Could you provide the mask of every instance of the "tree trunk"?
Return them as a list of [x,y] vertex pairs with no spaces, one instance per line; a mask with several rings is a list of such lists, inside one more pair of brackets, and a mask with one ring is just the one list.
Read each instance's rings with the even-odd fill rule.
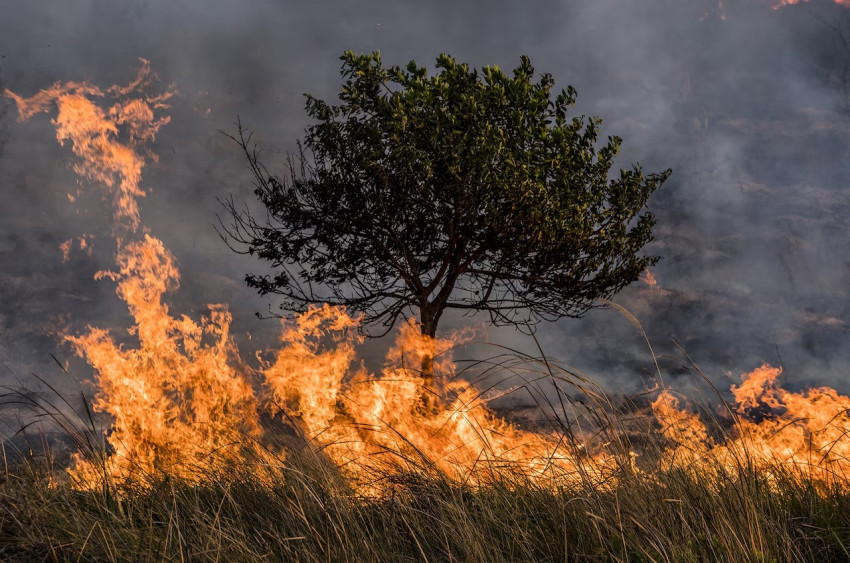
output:
[[[422,357],[421,362],[421,376],[423,380],[423,387],[420,392],[420,409],[426,413],[433,413],[436,409],[438,402],[439,394],[434,381],[434,354],[425,352]],[[423,337],[427,337],[431,339],[435,338],[439,314],[434,314],[433,310],[429,305],[420,306],[421,333]]]

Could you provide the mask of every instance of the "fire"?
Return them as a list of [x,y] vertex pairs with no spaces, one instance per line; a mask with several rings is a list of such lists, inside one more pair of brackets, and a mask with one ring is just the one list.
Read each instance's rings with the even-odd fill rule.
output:
[[[82,83],[56,84],[27,99],[7,91],[17,104],[21,121],[57,106],[55,124],[59,143],[69,142],[77,159],[73,168],[81,178],[104,186],[113,196],[114,231],[117,239],[116,269],[95,276],[116,282],[118,296],[126,303],[133,318],[132,344],[122,343],[107,330],[95,328],[65,338],[96,371],[93,410],[109,414],[112,422],[107,440],[113,453],[95,462],[78,455],[70,472],[75,485],[88,489],[104,482],[128,483],[159,472],[189,480],[200,480],[210,472],[244,460],[242,445],[260,437],[260,408],[285,415],[367,492],[375,487],[368,481],[385,469],[436,470],[467,482],[481,482],[506,465],[534,479],[603,479],[616,465],[612,456],[601,455],[579,461],[558,438],[522,430],[498,417],[486,404],[488,399],[472,386],[453,379],[454,366],[448,353],[455,341],[423,337],[414,321],[402,326],[381,377],[372,376],[360,368],[354,369],[357,321],[338,308],[315,308],[282,329],[281,347],[260,370],[271,400],[260,406],[250,382],[251,370],[245,366],[229,336],[230,315],[225,305],[210,305],[210,314],[197,321],[172,315],[163,297],[178,288],[179,274],[173,255],[142,227],[138,199],[146,194],[139,186],[144,165],[157,157],[145,147],[170,120],[161,114],[175,90],[147,96],[154,77],[144,59],[137,78],[125,87],[114,86],[106,90]],[[424,358],[434,358],[434,372],[443,375],[435,387],[418,370]],[[62,245],[64,259],[70,251],[71,241]],[[321,339],[330,339],[332,346],[321,348]]]
[[[104,91],[99,88],[83,83],[70,82],[65,84],[58,83],[26,99],[6,89],[5,94],[13,99],[18,109],[18,121],[25,121],[37,114],[49,111],[55,103],[58,115],[52,122],[56,129],[56,138],[61,145],[70,140],[73,153],[79,158],[72,167],[80,177],[105,185],[114,196],[116,227],[122,224],[134,232],[140,225],[138,199],[146,194],[140,187],[141,174],[147,159],[156,160],[155,154],[141,148],[154,140],[161,127],[170,122],[170,116],[155,117],[157,112],[168,108],[167,101],[177,92],[173,87],[158,95],[146,96],[143,91],[151,86],[154,79],[148,60],[140,59],[142,66],[135,80],[125,87],[114,86]],[[104,108],[94,102],[109,97],[113,103]]]
[[662,426],[662,435],[673,444],[663,451],[661,460],[663,468],[667,469],[675,467],[688,467],[704,458],[707,452],[708,432],[698,415],[685,411],[681,406],[679,400],[668,391],[662,391],[652,405],[652,410],[656,418]]
[[[133,345],[121,344],[108,331],[92,327],[83,335],[69,335],[65,339],[96,371],[93,410],[110,414],[113,421],[108,439],[113,454],[95,463],[78,455],[71,470],[73,482],[82,487],[95,487],[105,479],[119,483],[160,472],[187,479],[201,479],[204,474],[238,458],[238,444],[260,432],[255,397],[247,379],[229,335],[230,315],[224,305],[210,305],[210,314],[196,321],[185,316],[173,317],[162,296],[178,287],[179,275],[174,258],[161,241],[146,233],[139,239],[140,221],[138,198],[145,195],[139,184],[144,165],[156,156],[144,148],[171,118],[161,115],[175,89],[154,95],[145,94],[155,80],[145,59],[136,78],[126,87],[114,86],[106,90],[80,83],[57,84],[27,99],[6,91],[18,106],[20,121],[57,107],[57,116],[53,121],[60,144],[69,141],[77,159],[73,168],[81,178],[103,185],[113,197],[114,230],[117,236],[116,272],[99,272],[96,277],[115,280],[119,297],[126,303],[135,323],[127,332],[136,339]],[[64,259],[71,248],[71,240],[61,246]],[[109,98],[106,108],[95,102]],[[88,243],[81,237],[80,248],[85,249]]]
[[[223,305],[210,305],[210,314],[198,323],[186,317],[174,318],[162,298],[165,293],[176,288],[179,277],[173,258],[158,239],[146,235],[143,241],[128,244],[117,256],[118,271],[99,274],[118,282],[118,295],[126,302],[135,321],[132,331],[138,340],[138,347],[124,348],[104,329],[91,329],[85,334],[66,338],[97,372],[97,392],[93,405],[94,410],[109,413],[114,421],[109,441],[115,452],[103,462],[111,479],[126,481],[159,471],[186,479],[197,478],[237,458],[239,448],[233,446],[260,432],[252,388],[233,364],[238,365],[238,356],[229,337],[230,314]],[[72,475],[86,485],[97,481],[102,469],[79,457]]]
[[62,253],[62,262],[65,263],[69,260],[70,256],[71,249],[73,241],[73,237],[61,243],[59,247]]
[[[258,456],[266,467],[283,461],[283,451],[272,451],[260,420],[264,412],[294,427],[337,466],[362,493],[378,492],[395,472],[436,472],[464,483],[483,484],[508,474],[555,487],[578,482],[612,487],[624,470],[636,472],[631,451],[607,452],[604,447],[584,448],[582,434],[559,435],[522,429],[498,416],[488,403],[493,396],[458,378],[450,351],[467,336],[438,339],[423,336],[415,320],[402,325],[380,375],[371,374],[357,361],[358,321],[339,308],[317,307],[282,326],[279,349],[258,355],[259,369],[248,368],[230,337],[231,316],[225,304],[209,305],[209,313],[197,320],[170,312],[166,295],[178,289],[180,276],[174,255],[142,225],[138,200],[146,193],[139,187],[144,166],[157,158],[147,147],[170,118],[164,114],[175,88],[150,95],[156,79],[145,60],[131,84],[102,89],[83,83],[56,84],[27,99],[7,91],[17,104],[21,121],[56,107],[56,140],[69,143],[76,158],[73,169],[88,183],[103,185],[112,198],[116,251],[114,268],[95,277],[112,281],[134,320],[124,336],[93,326],[64,338],[95,370],[93,410],[109,415],[108,452],[98,459],[77,455],[70,470],[73,485],[82,488],[136,483],[163,474],[195,482],[233,467],[252,467]],[[751,464],[770,475],[779,467],[821,481],[847,483],[850,445],[845,437],[850,426],[850,399],[825,386],[795,394],[778,385],[781,369],[765,365],[742,376],[741,384],[732,387],[726,426],[715,432],[667,389],[650,406],[666,445],[658,459],[660,471],[680,468],[701,473]],[[69,260],[74,237],[62,244],[63,261]],[[79,250],[90,250],[91,235],[78,238]],[[642,279],[653,289],[658,282],[648,269]],[[425,364],[433,365],[433,375],[421,373]]]
[[[276,358],[265,366],[264,378],[278,406],[288,417],[299,420],[308,435],[355,481],[378,479],[396,470],[417,471],[423,468],[434,470],[463,482],[480,483],[496,475],[504,468],[522,472],[530,480],[566,483],[586,479],[601,482],[618,467],[613,456],[605,455],[581,458],[554,437],[522,430],[498,417],[487,405],[487,400],[478,389],[453,377],[455,367],[447,351],[457,342],[423,336],[418,325],[412,320],[401,327],[382,374],[377,378],[360,369],[351,370],[357,336],[349,330],[357,323],[338,308],[315,308],[300,318],[295,326],[284,328]],[[431,392],[430,386],[419,370],[422,357],[436,355],[435,374],[440,382],[435,409],[422,409],[421,394]],[[334,348],[320,351],[317,336],[331,337]]]
[[[778,9],[785,6],[806,3],[810,0],[780,0],[772,6],[772,9]],[[845,6],[850,6],[850,0],[832,0],[834,4]]]
[[766,364],[741,376],[741,385],[730,387],[734,400],[729,406],[736,424],[728,433],[728,438],[718,442],[709,437],[707,428],[697,415],[686,412],[669,392],[664,390],[652,406],[654,414],[662,424],[664,436],[676,444],[664,454],[671,465],[703,472],[719,466],[732,470],[737,466],[750,464],[768,476],[782,470],[791,475],[821,482],[845,485],[850,474],[850,441],[846,435],[850,426],[850,399],[827,387],[814,388],[798,393],[789,391],[778,385],[777,380],[783,370]]
[[657,285],[657,280],[654,274],[648,269],[646,269],[641,279],[645,283],[646,283],[650,290],[654,290]]

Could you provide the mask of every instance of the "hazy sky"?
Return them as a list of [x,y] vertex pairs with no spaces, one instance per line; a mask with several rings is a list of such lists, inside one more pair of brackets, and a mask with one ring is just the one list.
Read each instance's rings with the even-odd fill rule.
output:
[[[701,0],[433,1],[132,1],[0,1],[0,80],[11,90],[27,97],[57,81],[84,80],[103,87],[129,81],[144,56],[165,85],[175,83],[180,92],[154,148],[160,159],[145,170],[142,219],[176,254],[182,273],[182,288],[173,298],[175,312],[198,315],[210,301],[230,303],[237,334],[254,334],[246,352],[274,341],[277,323],[253,317],[269,303],[244,287],[243,274],[261,266],[251,258],[231,254],[213,229],[220,197],[252,198],[250,178],[237,147],[218,131],[231,131],[238,115],[255,133],[268,165],[274,168],[306,127],[303,92],[334,99],[339,87],[339,56],[344,50],[381,51],[388,64],[403,64],[412,59],[430,66],[442,51],[475,65],[495,64],[511,69],[527,53],[538,71],[552,73],[560,86],[573,85],[580,95],[576,113],[602,116],[604,133],[625,138],[621,168],[639,160],[649,172],[673,167],[675,176],[653,199],[657,240],[649,250],[663,258],[657,269],[658,289],[636,284],[617,297],[644,325],[668,376],[684,389],[694,382],[673,342],[679,342],[712,379],[722,384],[765,361],[785,364],[788,385],[830,384],[850,393],[850,335],[848,328],[850,273],[850,181],[849,52],[840,40],[850,38],[848,10],[823,2],[772,10],[756,0],[727,1],[725,12]],[[49,354],[69,360],[73,352],[56,341],[58,327],[80,332],[87,324],[116,329],[127,326],[127,314],[109,281],[92,281],[95,271],[112,266],[109,207],[95,197],[72,205],[65,194],[77,189],[70,149],[58,145],[46,114],[19,124],[11,107],[1,125],[8,137],[0,155],[0,361],[25,383],[33,370],[55,381],[63,381]],[[588,372],[619,392],[640,390],[653,365],[642,338],[628,320],[609,310],[540,327],[540,341],[549,354]],[[85,234],[96,243],[92,255],[77,251],[63,264],[60,242]],[[492,339],[528,348],[529,339],[507,329],[489,333]],[[89,377],[84,364],[75,362],[72,369],[78,378]],[[447,326],[484,321],[452,318]]]

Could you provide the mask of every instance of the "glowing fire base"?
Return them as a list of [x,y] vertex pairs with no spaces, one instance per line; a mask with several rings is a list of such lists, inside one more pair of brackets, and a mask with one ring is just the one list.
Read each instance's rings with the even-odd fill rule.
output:
[[[111,332],[97,328],[65,338],[95,370],[93,410],[109,415],[108,452],[76,456],[70,472],[73,485],[86,489],[147,483],[166,477],[198,482],[236,467],[248,468],[261,477],[264,468],[285,464],[284,449],[274,449],[260,416],[264,413],[296,429],[305,441],[328,458],[363,492],[379,491],[382,480],[396,472],[424,472],[479,486],[508,475],[555,487],[578,483],[612,487],[622,472],[647,471],[648,464],[662,470],[683,470],[701,473],[747,466],[770,473],[777,468],[788,468],[800,477],[828,483],[847,484],[850,445],[847,439],[850,399],[824,387],[794,394],[776,385],[780,370],[766,365],[744,376],[740,386],[732,387],[734,402],[726,406],[714,436],[700,417],[688,411],[665,389],[650,407],[661,428],[663,448],[657,459],[640,460],[613,432],[608,445],[590,452],[568,425],[560,433],[523,430],[497,416],[478,389],[456,378],[449,351],[456,342],[423,337],[414,321],[402,325],[381,376],[375,376],[356,366],[357,320],[337,308],[317,308],[282,326],[281,347],[252,370],[242,360],[229,335],[230,315],[225,305],[211,305],[209,315],[197,320],[171,314],[163,296],[178,287],[179,275],[173,255],[141,224],[138,202],[142,169],[155,155],[145,148],[170,119],[162,115],[176,90],[147,94],[156,84],[146,60],[130,85],[103,90],[84,83],[56,84],[27,99],[6,91],[17,104],[21,122],[56,107],[57,141],[71,143],[80,177],[105,187],[113,202],[116,270],[97,274],[117,283],[117,294],[127,305],[135,323],[128,329],[134,344],[119,344]],[[436,385],[429,384],[415,368],[427,356],[435,358]],[[594,432],[612,432],[612,428],[594,428]],[[61,247],[67,260],[70,243]],[[422,409],[423,396],[432,407]]]

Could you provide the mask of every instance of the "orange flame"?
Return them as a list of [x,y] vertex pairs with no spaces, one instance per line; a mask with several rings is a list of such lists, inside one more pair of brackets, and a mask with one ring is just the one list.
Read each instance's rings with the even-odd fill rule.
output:
[[[784,6],[800,4],[804,3],[808,3],[809,0],[780,0],[771,7],[775,10],[784,7]],[[850,6],[850,0],[832,0],[834,4],[844,6]]]
[[[85,488],[99,485],[103,478],[119,482],[163,471],[178,478],[197,479],[238,455],[232,445],[260,432],[252,387],[235,365],[242,364],[229,336],[230,315],[224,305],[210,305],[210,314],[197,322],[187,317],[173,318],[163,300],[164,293],[177,289],[179,274],[173,258],[161,241],[145,233],[141,240],[127,242],[118,237],[117,272],[98,272],[97,278],[108,278],[118,283],[117,293],[127,304],[135,324],[129,331],[137,339],[137,347],[119,345],[107,330],[92,328],[85,334],[65,338],[95,368],[97,389],[92,408],[110,414],[113,420],[108,441],[114,453],[102,462],[102,467],[78,456],[71,471],[74,483]],[[28,99],[6,91],[16,102],[22,122],[56,104],[57,116],[53,121],[60,144],[69,140],[78,159],[73,168],[81,178],[104,184],[114,197],[114,230],[132,235],[141,226],[137,199],[145,194],[139,185],[144,164],[156,156],[143,148],[171,118],[158,115],[175,92],[173,88],[154,96],[144,94],[154,80],[148,62],[144,60],[136,79],[125,87],[113,86],[105,92],[96,87],[78,83],[56,84]],[[114,101],[105,109],[96,103],[108,94]],[[66,260],[71,240],[61,246]],[[88,244],[81,237],[80,249]]]
[[766,364],[743,376],[741,385],[730,387],[735,401],[730,405],[737,422],[725,441],[717,442],[709,438],[706,426],[697,415],[686,412],[666,390],[653,405],[654,414],[662,424],[664,435],[676,444],[664,455],[677,460],[671,464],[703,472],[719,466],[729,469],[749,464],[768,476],[779,470],[801,477],[845,486],[850,473],[850,441],[846,435],[850,424],[850,397],[838,394],[834,389],[823,387],[796,393],[783,389],[776,381],[782,370]]
[[[282,346],[273,362],[265,365],[264,376],[278,407],[302,424],[308,436],[322,446],[323,450],[354,479],[370,479],[388,474],[387,470],[417,471],[423,468],[434,469],[462,482],[481,483],[507,466],[533,480],[574,481],[590,478],[600,482],[617,466],[612,457],[603,455],[581,461],[554,437],[522,430],[498,417],[486,404],[488,399],[478,390],[466,383],[452,378],[454,367],[448,352],[455,342],[423,336],[413,320],[401,326],[381,377],[370,376],[363,369],[349,370],[358,337],[348,330],[357,323],[338,308],[315,308],[300,318],[294,326],[285,326],[282,336]],[[420,394],[431,388],[417,369],[423,356],[437,353],[436,374],[442,374],[443,388],[435,410],[420,409]],[[334,348],[321,350],[314,336],[330,336]]]
[[671,446],[663,451],[661,460],[662,468],[667,469],[675,467],[689,467],[704,458],[707,452],[708,432],[698,415],[690,413],[681,408],[679,400],[668,391],[662,391],[657,399],[651,404],[654,415],[662,427],[662,435],[671,442]]
[[71,247],[73,242],[73,237],[61,243],[59,247],[62,253],[62,262],[64,263],[68,261],[70,256]]
[[[135,482],[160,472],[194,482],[233,464],[247,465],[247,445],[263,439],[258,413],[263,409],[295,426],[367,494],[381,489],[380,479],[398,471],[434,471],[469,484],[483,484],[510,470],[536,482],[556,486],[579,482],[610,486],[625,464],[601,448],[592,453],[560,436],[524,430],[498,416],[487,404],[492,396],[457,378],[450,351],[464,336],[441,340],[423,336],[415,320],[402,325],[380,375],[369,374],[357,361],[358,321],[339,308],[318,307],[283,325],[280,348],[261,362],[258,376],[269,400],[258,400],[247,369],[229,335],[231,317],[225,305],[209,305],[209,314],[197,320],[172,314],[164,297],[179,286],[179,273],[173,255],[141,226],[138,202],[142,169],[156,157],[145,146],[170,119],[162,114],[175,89],[151,96],[143,93],[155,84],[148,63],[143,60],[139,74],[128,86],[102,89],[79,83],[56,84],[27,99],[6,91],[16,101],[21,121],[57,106],[57,141],[70,141],[77,160],[73,167],[83,179],[103,184],[114,198],[114,230],[118,243],[115,271],[99,272],[96,277],[113,281],[134,320],[126,339],[99,328],[65,338],[95,370],[94,410],[110,415],[109,455],[98,460],[77,456],[70,471],[73,485],[84,488]],[[749,463],[768,473],[781,466],[819,480],[847,480],[850,448],[845,437],[850,423],[850,399],[826,387],[793,394],[777,384],[781,369],[765,365],[743,376],[741,384],[730,388],[735,401],[728,407],[736,425],[716,440],[699,415],[690,412],[667,390],[651,406],[667,445],[660,457],[660,468],[705,472]],[[419,371],[425,358],[433,358],[434,382]],[[69,259],[73,238],[61,245],[64,260]],[[643,280],[654,289],[656,278],[647,270]],[[81,251],[90,248],[85,238],[78,239]]]
[[[73,167],[78,176],[106,185],[114,195],[116,223],[125,222],[132,232],[140,225],[138,198],[146,195],[139,185],[146,157],[155,161],[155,155],[149,151],[139,152],[140,147],[154,140],[160,128],[171,120],[169,116],[155,117],[155,112],[168,108],[166,101],[177,92],[174,88],[153,96],[147,96],[141,91],[151,86],[154,78],[148,61],[140,59],[142,66],[135,80],[125,87],[113,86],[105,92],[98,88],[84,83],[57,83],[29,98],[23,98],[6,89],[5,94],[14,100],[18,109],[18,121],[26,121],[36,114],[49,111],[54,103],[57,107],[57,117],[51,121],[56,129],[56,139],[61,144],[70,141],[78,160]],[[108,95],[115,101],[105,109],[93,100],[102,100]]]
[[657,280],[654,274],[648,269],[646,269],[641,279],[645,283],[646,283],[650,290],[654,290],[657,285]]
[[[96,370],[98,391],[93,404],[95,410],[110,414],[114,420],[109,440],[115,454],[106,459],[106,471],[110,478],[122,481],[161,471],[176,477],[195,478],[235,458],[233,444],[242,442],[245,436],[258,435],[259,428],[252,388],[231,364],[237,356],[228,334],[230,315],[223,305],[210,305],[210,315],[197,323],[185,316],[179,319],[172,317],[162,299],[166,291],[176,288],[178,276],[172,257],[159,240],[147,235],[143,242],[128,244],[117,256],[119,271],[100,273],[118,282],[118,294],[127,303],[136,323],[133,330],[139,345],[128,349],[122,346],[104,329],[90,329],[88,333],[67,338]],[[101,475],[101,470],[78,456],[73,476],[86,486]]]

